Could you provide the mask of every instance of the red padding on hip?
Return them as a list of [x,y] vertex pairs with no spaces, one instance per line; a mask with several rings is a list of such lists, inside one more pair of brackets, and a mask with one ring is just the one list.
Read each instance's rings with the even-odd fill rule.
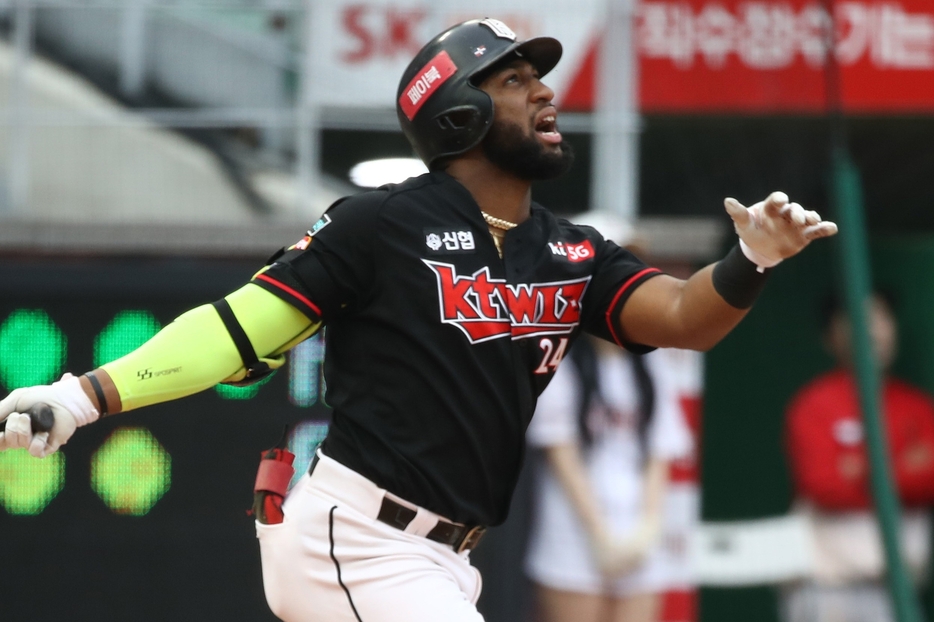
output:
[[276,450],[276,458],[263,458],[260,463],[254,487],[254,492],[265,491],[284,496],[295,471],[292,465],[295,456],[286,450]]

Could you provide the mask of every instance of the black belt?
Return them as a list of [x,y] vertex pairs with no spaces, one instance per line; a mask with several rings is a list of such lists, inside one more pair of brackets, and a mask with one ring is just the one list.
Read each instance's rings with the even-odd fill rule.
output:
[[[435,527],[426,534],[425,538],[450,546],[458,553],[474,549],[479,543],[488,528],[484,526],[471,526],[452,523],[440,519]],[[382,522],[404,531],[416,516],[417,512],[394,501],[388,497],[384,496],[377,519]]]
[[[424,537],[449,546],[458,553],[475,549],[488,529],[484,526],[470,526],[457,524],[439,520],[436,526]],[[384,496],[377,519],[386,524],[404,531],[418,513]],[[309,468],[309,473],[313,471],[319,459],[316,451]]]

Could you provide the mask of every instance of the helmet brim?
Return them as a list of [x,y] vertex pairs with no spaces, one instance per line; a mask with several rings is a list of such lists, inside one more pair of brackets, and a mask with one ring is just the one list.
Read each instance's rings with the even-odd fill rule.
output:
[[517,45],[514,50],[517,54],[526,59],[538,70],[539,77],[543,77],[555,67],[561,58],[563,51],[563,47],[559,41],[550,37],[536,37],[522,42]]
[[516,57],[523,58],[532,64],[536,69],[541,79],[558,64],[563,52],[563,47],[559,41],[550,37],[537,37],[523,41],[514,43],[474,71],[470,76],[470,84],[477,85],[489,76],[505,63]]

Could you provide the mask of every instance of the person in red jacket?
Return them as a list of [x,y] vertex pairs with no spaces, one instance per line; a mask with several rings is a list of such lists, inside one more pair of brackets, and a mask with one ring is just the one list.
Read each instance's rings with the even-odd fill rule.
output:
[[[851,326],[843,306],[833,301],[825,312],[824,344],[839,366],[807,383],[792,399],[787,413],[787,448],[799,511],[805,513],[814,532],[814,580],[789,591],[786,606],[787,619],[794,622],[837,620],[844,622],[883,622],[894,619],[883,583],[884,559],[870,492],[868,460],[857,387],[852,368]],[[880,398],[893,476],[904,509],[901,534],[903,558],[917,578],[923,574],[928,555],[930,529],[926,507],[934,501],[934,400],[925,392],[887,373],[896,355],[897,326],[891,303],[879,293],[872,295],[869,312],[869,328],[875,356],[884,375]]]

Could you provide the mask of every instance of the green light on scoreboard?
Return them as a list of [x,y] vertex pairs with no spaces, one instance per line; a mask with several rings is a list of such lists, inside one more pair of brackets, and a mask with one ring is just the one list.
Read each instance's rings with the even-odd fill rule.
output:
[[146,515],[171,486],[171,457],[149,431],[143,428],[119,428],[111,435],[94,455],[91,464],[91,486],[106,505],[116,513],[137,516]]
[[114,318],[95,339],[94,346],[94,367],[98,367],[106,363],[113,361],[136,349],[159,331],[161,326],[151,312],[143,310],[125,310],[118,313]]
[[0,380],[7,390],[33,385],[50,383],[58,378],[62,371],[66,355],[67,339],[55,323],[45,311],[36,309],[17,309],[10,314],[0,327]]
[[214,389],[222,399],[245,400],[251,399],[257,395],[261,387],[272,379],[273,374],[270,375],[256,383],[251,385],[241,387],[237,386],[222,384],[215,385]]
[[289,434],[288,447],[295,457],[293,463],[295,472],[289,486],[290,488],[295,485],[304,474],[308,471],[315,452],[326,436],[330,425],[324,421],[305,420],[293,426]]
[[0,452],[0,503],[10,515],[36,515],[42,512],[64,487],[64,456],[60,453],[53,454],[44,459],[37,459],[31,456],[25,448]]
[[323,363],[325,351],[325,344],[321,334],[316,334],[298,345],[289,352],[289,398],[292,404],[301,407],[309,407],[323,399],[325,391],[323,372]]

